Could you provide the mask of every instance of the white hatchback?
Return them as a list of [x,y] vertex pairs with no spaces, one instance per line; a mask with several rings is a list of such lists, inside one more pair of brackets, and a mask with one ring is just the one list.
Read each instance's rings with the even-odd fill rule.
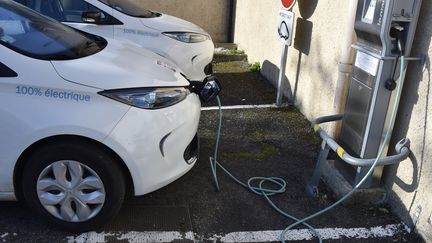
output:
[[190,80],[201,81],[208,75],[212,73],[212,62],[214,51],[214,45],[209,34],[199,27],[194,24],[178,18],[146,9],[144,1],[140,2],[135,0],[15,0],[45,15],[53,18],[70,26],[83,31],[108,38],[121,39],[126,39],[168,58],[181,68],[182,70]]
[[201,109],[200,96],[205,100],[215,95],[216,80],[207,80],[202,87],[193,89],[188,81],[169,60],[130,43],[107,39],[75,30],[12,1],[0,0],[0,200],[10,200],[23,199],[40,215],[56,225],[72,231],[89,230],[100,226],[116,214],[121,206],[125,193],[129,191],[138,196],[157,190],[175,180],[190,170],[197,160],[198,150],[197,131]]

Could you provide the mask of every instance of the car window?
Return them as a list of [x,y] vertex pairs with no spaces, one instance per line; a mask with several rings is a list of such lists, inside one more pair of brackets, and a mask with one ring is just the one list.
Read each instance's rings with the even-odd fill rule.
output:
[[0,0],[0,44],[20,53],[31,57],[46,60],[66,60],[75,59],[95,54],[105,48],[107,42],[103,38],[88,34],[81,33],[54,20],[46,17],[32,10],[12,1],[4,0]]
[[101,13],[101,17],[100,22],[103,23],[109,22],[111,16],[106,13],[105,12],[82,0],[57,0],[59,1],[61,5],[61,9],[63,10],[63,21],[70,22],[83,22],[82,18],[82,14],[85,12],[99,12]]
[[62,22],[75,22],[80,23],[84,22],[81,15],[85,12],[99,12],[101,17],[98,24],[117,24],[118,22],[112,16],[90,4],[83,0],[15,0],[37,11],[42,14],[50,17]]
[[121,12],[130,16],[144,18],[150,18],[159,17],[160,15],[161,14],[157,13],[151,11],[147,9],[141,1],[131,0],[98,0],[101,2]]

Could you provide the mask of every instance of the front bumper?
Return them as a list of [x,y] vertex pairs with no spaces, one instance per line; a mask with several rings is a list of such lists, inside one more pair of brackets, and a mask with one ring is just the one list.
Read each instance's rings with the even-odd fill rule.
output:
[[205,65],[204,72],[207,76],[208,75],[212,75],[214,73],[213,68],[213,64],[212,62],[210,63],[206,66]]
[[194,139],[191,142],[186,149],[183,157],[187,164],[191,165],[195,163],[199,158],[199,140],[198,135],[195,135]]
[[179,178],[191,169],[196,161],[194,158],[192,146],[197,132],[199,122],[201,105],[199,98],[196,94],[190,94],[185,100],[173,106],[158,110],[145,110],[132,107],[122,119],[106,139],[104,143],[111,148],[122,158],[129,170],[133,181],[136,196],[147,194],[160,188]]

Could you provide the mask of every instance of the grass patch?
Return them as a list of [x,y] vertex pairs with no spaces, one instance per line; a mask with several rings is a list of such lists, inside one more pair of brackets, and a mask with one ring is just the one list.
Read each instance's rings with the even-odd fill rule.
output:
[[244,50],[240,50],[233,48],[232,49],[228,49],[228,54],[231,55],[241,55],[245,54],[245,51]]
[[261,71],[261,67],[259,62],[256,62],[254,63],[249,66],[249,70],[252,72],[256,72],[256,73]]

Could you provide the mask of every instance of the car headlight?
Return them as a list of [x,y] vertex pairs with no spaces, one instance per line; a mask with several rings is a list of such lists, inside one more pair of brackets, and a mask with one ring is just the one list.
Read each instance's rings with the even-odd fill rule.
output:
[[184,32],[165,32],[164,35],[182,42],[187,43],[198,43],[203,42],[210,39],[210,38],[208,35],[196,33]]
[[139,88],[135,89],[115,90],[111,90],[99,92],[101,95],[135,107],[146,109],[159,109],[171,106],[176,104],[182,101],[190,94],[189,90],[183,87],[179,87],[175,88]]

